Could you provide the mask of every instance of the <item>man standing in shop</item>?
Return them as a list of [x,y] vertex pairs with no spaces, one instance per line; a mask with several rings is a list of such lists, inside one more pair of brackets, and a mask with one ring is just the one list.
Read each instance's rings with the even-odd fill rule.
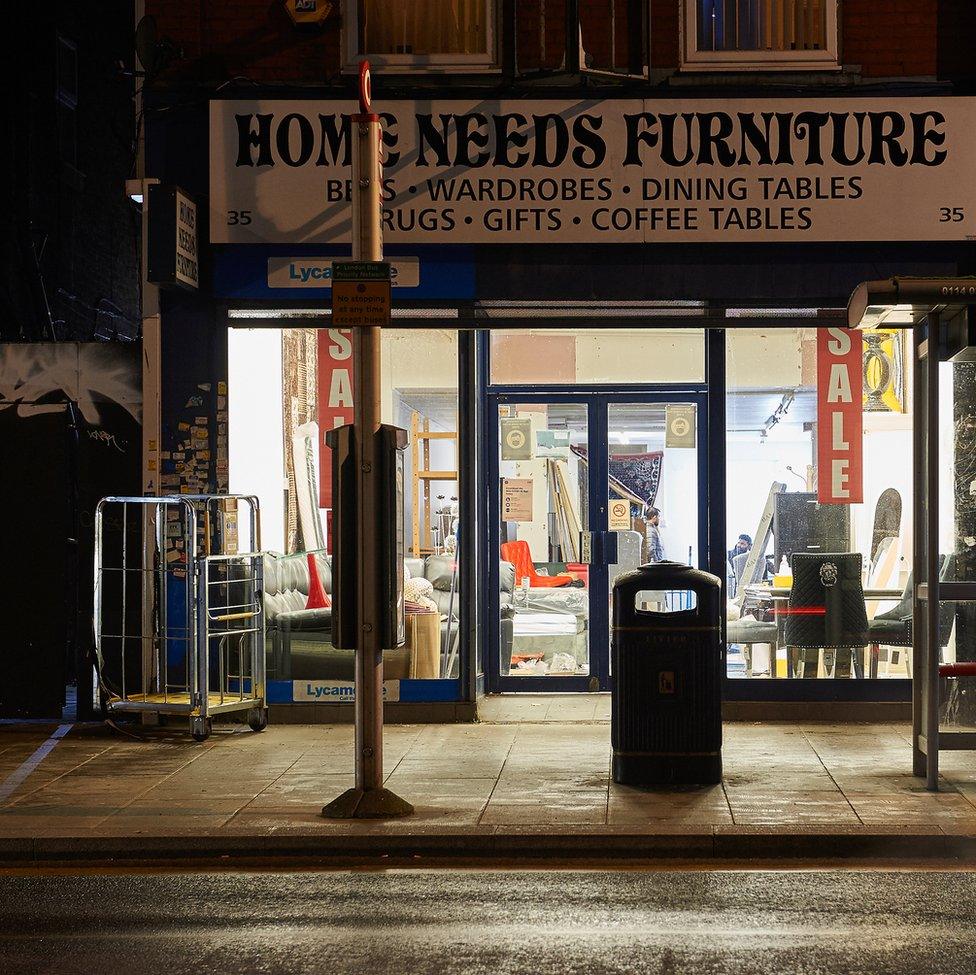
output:
[[646,526],[645,533],[647,556],[647,562],[652,563],[664,561],[665,556],[659,530],[660,518],[660,511],[655,507],[649,505],[646,509],[645,522]]

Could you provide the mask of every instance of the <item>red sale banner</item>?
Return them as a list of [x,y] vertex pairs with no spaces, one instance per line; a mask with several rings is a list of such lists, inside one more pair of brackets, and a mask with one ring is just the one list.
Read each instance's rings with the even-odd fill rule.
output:
[[857,330],[837,327],[817,328],[817,415],[818,501],[825,504],[858,503],[863,502],[863,419],[862,388],[862,338]]
[[325,435],[329,430],[353,422],[353,346],[351,329],[319,329],[317,349],[317,404],[319,435],[319,508],[332,508],[332,453],[325,441]]

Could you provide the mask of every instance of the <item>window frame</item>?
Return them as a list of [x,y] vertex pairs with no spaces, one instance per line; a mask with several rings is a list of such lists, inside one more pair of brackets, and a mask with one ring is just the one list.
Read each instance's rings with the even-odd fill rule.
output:
[[698,24],[698,0],[681,0],[683,9],[680,21],[680,56],[681,68],[697,71],[745,71],[750,72],[773,71],[840,71],[839,0],[826,0],[826,46],[820,50],[786,51],[760,50],[738,51],[701,51],[697,50]]
[[501,71],[500,50],[502,0],[478,0],[484,5],[486,21],[486,52],[477,54],[452,54],[400,55],[376,54],[359,50],[360,24],[360,0],[348,0],[348,9],[343,18],[342,27],[342,49],[344,53],[343,72],[357,72],[359,64],[365,57],[373,68],[379,68],[388,73],[408,73],[420,70],[435,73],[497,73]]

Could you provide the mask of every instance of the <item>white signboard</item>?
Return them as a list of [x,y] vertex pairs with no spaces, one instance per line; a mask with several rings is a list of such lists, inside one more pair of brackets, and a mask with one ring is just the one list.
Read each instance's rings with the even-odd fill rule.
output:
[[[333,275],[332,270],[334,263],[348,262],[352,259],[326,257],[269,257],[267,279],[269,288],[331,288]],[[390,278],[392,287],[417,287],[420,281],[419,266],[419,259],[414,256],[390,259]]]
[[[670,99],[384,102],[384,238],[389,242],[494,242],[829,241],[976,240],[976,98],[903,98],[885,96],[856,98]],[[350,234],[350,101],[279,100],[211,101],[210,239],[215,243],[348,242]]]
[[195,289],[199,286],[197,219],[197,207],[195,202],[178,190],[175,194],[176,204],[176,237],[175,276],[177,280]]

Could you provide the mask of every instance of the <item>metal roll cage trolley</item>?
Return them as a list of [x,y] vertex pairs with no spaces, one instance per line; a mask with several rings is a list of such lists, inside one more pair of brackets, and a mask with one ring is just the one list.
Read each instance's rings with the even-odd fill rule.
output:
[[914,530],[913,541],[914,578],[912,627],[913,641],[913,771],[916,776],[925,777],[927,789],[938,792],[940,751],[949,750],[976,750],[976,731],[949,731],[940,727],[942,689],[960,678],[976,678],[976,660],[944,664],[940,659],[940,603],[976,602],[976,574],[969,582],[940,579],[939,543],[940,438],[939,419],[939,364],[947,362],[976,361],[976,277],[944,278],[897,278],[862,283],[854,292],[848,306],[848,325],[852,328],[911,328],[915,379],[913,401]]
[[[201,742],[211,734],[213,715],[244,713],[252,730],[260,731],[267,725],[263,560],[261,553],[258,498],[239,495],[178,495],[158,497],[106,497],[96,506],[95,543],[94,633],[99,691],[104,715],[137,714],[149,721],[162,715],[186,716],[193,737]],[[238,512],[242,504],[248,509],[249,543],[256,551],[231,554],[236,549]]]

